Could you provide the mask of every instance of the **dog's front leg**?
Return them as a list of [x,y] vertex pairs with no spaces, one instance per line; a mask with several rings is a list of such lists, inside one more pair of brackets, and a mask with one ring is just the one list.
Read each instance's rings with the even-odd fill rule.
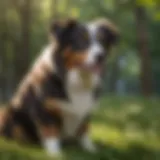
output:
[[97,149],[89,134],[89,127],[90,119],[91,118],[87,117],[80,126],[78,130],[77,135],[79,138],[79,142],[83,149],[87,150],[88,151],[93,153],[97,151]]
[[55,127],[57,126],[51,125],[47,125],[49,126],[42,126],[41,129],[40,134],[41,132],[41,137],[42,145],[47,152],[48,153],[51,155],[55,156],[60,154],[61,153],[60,138],[60,132],[59,128]]

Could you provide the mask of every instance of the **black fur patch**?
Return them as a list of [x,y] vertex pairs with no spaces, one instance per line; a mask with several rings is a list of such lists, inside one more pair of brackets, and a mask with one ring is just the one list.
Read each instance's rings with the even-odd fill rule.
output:
[[[56,36],[57,39],[61,47],[59,48],[63,49],[69,46],[70,47],[71,47],[73,51],[83,51],[87,49],[90,43],[90,41],[88,33],[86,27],[83,25],[78,23],[77,21],[73,20],[69,20],[65,23],[55,22],[51,25],[51,33]],[[81,53],[83,52],[78,52]]]
[[108,28],[106,26],[103,26],[99,27],[97,34],[97,37],[98,39],[101,43],[102,44],[106,47],[108,48],[113,45],[117,43],[119,40],[119,35],[118,37],[117,33],[113,32]]
[[48,76],[42,85],[43,95],[44,93],[44,99],[45,97],[50,98],[58,98],[66,100],[68,100],[67,94],[65,88],[64,82],[62,80],[58,75],[54,74],[52,74],[48,75]]

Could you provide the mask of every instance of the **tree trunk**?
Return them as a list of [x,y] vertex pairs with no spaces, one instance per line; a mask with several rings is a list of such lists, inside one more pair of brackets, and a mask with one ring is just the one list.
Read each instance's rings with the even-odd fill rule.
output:
[[26,73],[28,69],[30,60],[30,40],[31,22],[31,0],[24,0],[22,4],[21,4],[19,8],[19,13],[18,11],[20,17],[21,25],[21,40],[19,50],[16,54],[16,82],[19,82]]
[[151,59],[149,53],[148,33],[147,26],[147,16],[145,10],[146,9],[140,6],[137,6],[135,9],[135,15],[137,28],[138,46],[141,62],[141,71],[140,78],[141,88],[143,95],[147,96],[151,95],[152,91],[152,83],[151,76],[152,78],[151,71]]
[[112,62],[111,69],[111,73],[109,79],[109,92],[114,93],[116,93],[116,88],[117,90],[116,85],[117,87],[117,82],[119,75],[118,61],[118,57],[115,57],[117,58],[113,61],[115,62]]
[[1,52],[0,56],[0,60],[1,66],[0,64],[1,69],[0,74],[1,74],[0,79],[0,83],[1,97],[1,101],[5,101],[6,97],[6,77],[7,79],[6,74],[7,63],[6,60],[6,51],[7,35],[5,31],[4,33],[0,35],[1,36],[0,39],[0,52]]
[[0,28],[0,64],[1,62],[0,67],[1,67],[0,70],[0,93],[1,91],[0,95],[1,97],[0,101],[3,102],[6,100],[6,87],[7,85],[6,80],[7,76],[6,78],[7,66],[8,68],[7,63],[7,57],[6,59],[7,51],[7,47],[6,49],[7,45],[8,35],[7,28],[8,30],[7,23],[7,17],[6,19],[7,11],[7,3],[2,1],[0,5],[4,6],[0,8],[1,15],[0,16],[0,25],[1,23]]

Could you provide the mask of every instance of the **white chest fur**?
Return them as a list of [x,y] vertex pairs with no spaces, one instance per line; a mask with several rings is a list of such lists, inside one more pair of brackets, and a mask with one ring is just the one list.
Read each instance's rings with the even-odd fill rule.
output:
[[67,76],[67,89],[69,97],[71,101],[70,103],[65,103],[63,107],[66,108],[66,109],[64,113],[64,134],[68,136],[73,136],[77,128],[83,120],[88,113],[89,113],[93,110],[95,105],[95,101],[93,95],[93,91],[94,87],[98,85],[99,81],[99,80],[98,76],[94,75],[87,75],[84,78],[79,70],[73,70],[69,72]]

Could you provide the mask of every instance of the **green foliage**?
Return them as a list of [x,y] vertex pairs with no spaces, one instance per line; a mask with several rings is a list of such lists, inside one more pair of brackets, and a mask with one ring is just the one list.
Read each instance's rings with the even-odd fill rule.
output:
[[136,1],[138,5],[149,7],[154,7],[159,4],[160,4],[159,0],[138,0]]
[[[159,80],[158,70],[159,71],[158,65],[160,60],[159,55],[160,48],[159,43],[160,42],[159,29],[160,14],[159,10],[160,4],[159,0],[117,0],[102,0],[104,1],[96,0],[47,0],[43,1],[39,0],[32,0],[31,3],[30,30],[30,40],[29,51],[28,56],[30,60],[29,63],[31,63],[39,53],[41,49],[48,41],[48,30],[51,17],[57,16],[57,18],[62,17],[64,18],[69,17],[74,17],[78,18],[81,22],[87,22],[96,18],[102,17],[109,18],[119,27],[120,33],[120,43],[117,50],[117,57],[126,57],[127,68],[121,68],[120,73],[116,78],[118,79],[122,77],[127,80],[128,79],[135,79],[134,84],[139,78],[140,64],[137,63],[137,59],[139,63],[140,63],[139,58],[137,39],[137,31],[135,19],[135,6],[141,6],[145,7],[148,17],[147,21],[148,26],[150,43],[149,46],[151,55],[154,77]],[[22,5],[21,1],[17,0],[1,0],[0,3],[1,10],[0,11],[0,23],[1,21],[0,30],[0,41],[2,41],[0,44],[2,46],[0,49],[4,67],[6,70],[10,69],[11,74],[16,72],[16,67],[11,66],[16,66],[16,62],[17,56],[19,52],[19,47],[21,44],[22,29],[21,18],[21,11],[20,9]],[[4,41],[3,38],[5,35],[6,39]],[[157,91],[159,87],[155,87]],[[13,83],[16,83],[13,79]],[[117,62],[112,64],[118,63],[118,59]]]

